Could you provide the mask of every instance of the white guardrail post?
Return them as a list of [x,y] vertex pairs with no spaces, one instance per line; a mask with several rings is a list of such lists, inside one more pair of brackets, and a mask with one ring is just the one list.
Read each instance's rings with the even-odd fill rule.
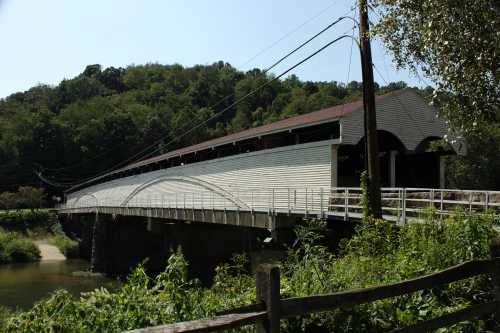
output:
[[348,204],[349,196],[349,190],[348,188],[344,188],[344,220],[347,221],[349,216],[349,208]]
[[407,194],[406,192],[406,188],[403,188],[402,191],[402,222],[405,223],[406,223],[406,198]]

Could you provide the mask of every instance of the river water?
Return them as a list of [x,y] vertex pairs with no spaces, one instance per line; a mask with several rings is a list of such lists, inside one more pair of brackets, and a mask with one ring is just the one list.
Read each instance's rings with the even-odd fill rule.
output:
[[81,292],[90,291],[101,286],[112,288],[117,284],[115,281],[104,278],[91,278],[73,275],[74,272],[85,271],[89,269],[89,262],[78,259],[69,259],[61,261],[42,261],[33,263],[21,264],[0,265],[0,305],[8,307],[12,309],[28,309],[37,301],[48,296],[52,291],[63,288],[67,290],[77,297],[79,296]]

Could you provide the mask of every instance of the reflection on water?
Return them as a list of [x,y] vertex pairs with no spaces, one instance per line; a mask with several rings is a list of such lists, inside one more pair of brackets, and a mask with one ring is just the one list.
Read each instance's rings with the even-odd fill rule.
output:
[[17,308],[26,309],[30,307],[37,301],[47,296],[53,291],[59,289],[66,289],[74,295],[78,297],[80,292],[89,291],[101,286],[112,287],[117,284],[111,280],[104,278],[90,278],[75,276],[71,274],[76,271],[84,271],[88,269],[88,261],[72,259],[63,261],[43,261],[35,263],[4,265],[0,265],[0,305],[6,306],[14,309]]

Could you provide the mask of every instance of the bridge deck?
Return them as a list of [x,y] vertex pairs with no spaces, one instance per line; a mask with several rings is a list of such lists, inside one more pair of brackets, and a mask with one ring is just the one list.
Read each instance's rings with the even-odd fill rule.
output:
[[[98,213],[102,214],[125,215],[224,224],[271,229],[278,227],[277,217],[286,216],[306,218],[311,217],[340,218],[345,220],[362,218],[362,210],[360,204],[361,188],[348,188],[314,189],[275,188],[265,189],[237,190],[231,197],[221,198],[208,192],[186,193],[177,193],[170,195],[137,197],[123,205],[109,197],[99,201],[95,200],[78,201],[78,205],[61,205],[55,208],[63,214]],[[500,191],[476,191],[437,189],[399,188],[384,188],[382,191],[383,217],[388,220],[400,223],[419,218],[431,210],[438,215],[445,216],[457,209],[478,212],[489,212],[500,215]]]

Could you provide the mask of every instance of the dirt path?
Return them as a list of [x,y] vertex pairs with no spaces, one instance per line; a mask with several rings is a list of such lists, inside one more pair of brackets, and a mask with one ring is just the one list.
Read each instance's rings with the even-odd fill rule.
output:
[[57,247],[49,244],[45,240],[41,240],[39,241],[35,241],[35,243],[39,249],[40,251],[41,259],[39,259],[43,261],[48,260],[56,261],[57,260],[66,260],[66,257],[61,253]]

